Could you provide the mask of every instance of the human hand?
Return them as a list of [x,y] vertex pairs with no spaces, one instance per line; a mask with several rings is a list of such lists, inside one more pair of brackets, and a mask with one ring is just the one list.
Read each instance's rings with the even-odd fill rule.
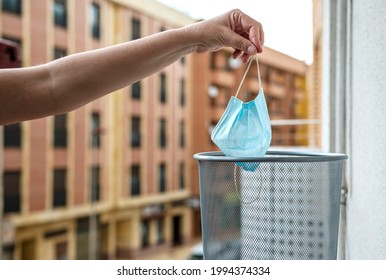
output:
[[195,39],[195,51],[199,53],[210,51],[213,52],[225,47],[231,47],[235,49],[232,55],[233,59],[241,56],[242,62],[247,62],[251,56],[252,56],[263,51],[264,37],[263,29],[261,24],[239,10],[235,9],[217,17],[184,27],[186,32]]

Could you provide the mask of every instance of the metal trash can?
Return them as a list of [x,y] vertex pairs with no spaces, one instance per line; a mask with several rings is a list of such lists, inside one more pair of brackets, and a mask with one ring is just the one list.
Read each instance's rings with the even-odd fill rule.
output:
[[[348,157],[343,154],[291,152],[285,151],[269,151],[265,157],[257,158],[232,158],[224,156],[222,152],[208,152],[195,154],[194,157],[199,163],[201,218],[204,253],[204,259],[336,259],[337,253],[337,248],[343,161]],[[257,166],[253,172],[247,171],[240,167],[240,162]]]

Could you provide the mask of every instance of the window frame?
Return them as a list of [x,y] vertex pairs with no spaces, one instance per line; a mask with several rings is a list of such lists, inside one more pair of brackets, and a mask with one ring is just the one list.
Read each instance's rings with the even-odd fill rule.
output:
[[[68,17],[67,4],[67,0],[54,0],[53,3],[53,16],[54,26],[62,28],[67,29]],[[59,12],[59,10],[60,9],[63,11]]]
[[131,166],[130,179],[130,192],[131,196],[140,196],[141,194],[141,169],[140,165],[136,164]]
[[54,116],[53,125],[54,126],[53,133],[53,146],[56,148],[67,148],[68,144],[68,130],[67,126],[68,120],[68,115],[66,114],[60,114],[62,115],[58,115]]
[[98,40],[101,38],[101,10],[100,5],[94,2],[91,3],[90,12],[90,16],[91,34],[92,38]]
[[133,148],[140,148],[141,146],[141,117],[139,116],[131,116],[130,136],[130,146]]
[[23,7],[22,9],[23,4],[22,0],[2,0],[2,11],[11,13],[17,15],[22,15]]
[[13,124],[7,125],[4,126],[3,135],[3,142],[4,148],[21,148],[22,146],[22,127],[21,123],[17,123]]
[[[5,171],[3,174],[3,197],[4,201],[3,208],[3,214],[10,214],[15,213],[19,214],[21,212],[22,204],[21,206],[22,200],[21,187],[22,181],[22,175],[21,171]],[[14,178],[9,178],[9,176],[17,176]],[[12,203],[16,201],[16,204]],[[7,185],[11,183],[12,185]],[[15,184],[18,186],[13,185]]]
[[53,208],[57,208],[66,207],[67,205],[67,191],[68,187],[67,180],[67,170],[64,168],[53,169],[52,186],[52,204]]

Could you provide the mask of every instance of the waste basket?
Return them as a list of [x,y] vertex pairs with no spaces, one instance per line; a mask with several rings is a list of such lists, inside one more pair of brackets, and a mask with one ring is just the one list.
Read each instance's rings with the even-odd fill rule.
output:
[[[220,152],[207,152],[195,154],[194,158],[199,162],[201,216],[204,253],[204,259],[336,259],[339,221],[340,200],[343,162],[348,158],[343,154],[276,151],[269,151],[265,157],[253,158],[234,158],[225,156]],[[258,167],[252,172],[240,167],[240,163],[253,165]]]

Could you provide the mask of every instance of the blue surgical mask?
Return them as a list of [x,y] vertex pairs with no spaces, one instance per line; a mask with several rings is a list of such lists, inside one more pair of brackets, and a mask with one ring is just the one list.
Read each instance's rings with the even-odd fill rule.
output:
[[[232,96],[230,101],[223,115],[211,134],[212,141],[217,145],[226,156],[233,157],[264,157],[270,145],[272,134],[270,121],[263,89],[260,86],[260,91],[255,99],[246,103],[237,98]],[[258,167],[258,163],[248,162],[238,162],[237,164],[247,171],[253,171]],[[249,68],[253,59],[251,59],[245,74],[240,84],[239,89],[236,94],[237,96]],[[257,62],[259,83],[261,86],[259,66]]]

